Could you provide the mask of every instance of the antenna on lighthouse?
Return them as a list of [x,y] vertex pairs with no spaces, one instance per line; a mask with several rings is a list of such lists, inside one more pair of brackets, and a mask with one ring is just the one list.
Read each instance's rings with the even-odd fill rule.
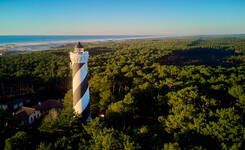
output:
[[82,120],[86,121],[90,120],[90,99],[88,83],[88,63],[89,55],[88,51],[84,51],[84,49],[83,45],[79,42],[75,45],[75,48],[74,52],[70,52],[70,58],[72,62],[72,75],[73,79],[72,83],[73,91],[73,108],[76,114],[77,115],[82,117]]

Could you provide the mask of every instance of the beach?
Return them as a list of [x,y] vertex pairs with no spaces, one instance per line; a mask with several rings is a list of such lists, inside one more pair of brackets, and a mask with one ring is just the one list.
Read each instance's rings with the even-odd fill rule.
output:
[[53,49],[62,48],[66,47],[71,46],[78,42],[78,41],[85,44],[87,43],[92,44],[112,43],[115,42],[133,40],[141,39],[154,38],[149,36],[150,37],[138,37],[126,38],[110,39],[92,40],[85,40],[79,41],[81,40],[76,41],[58,42],[39,43],[34,43],[16,44],[0,44],[0,53],[2,53],[2,55],[6,55],[11,54],[28,52],[32,51],[47,50]]

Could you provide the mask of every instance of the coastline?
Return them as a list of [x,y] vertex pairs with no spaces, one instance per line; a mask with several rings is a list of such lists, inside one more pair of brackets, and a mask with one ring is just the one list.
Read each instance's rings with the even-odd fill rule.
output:
[[146,37],[140,37],[124,38],[117,38],[105,39],[101,39],[85,40],[84,39],[78,40],[69,41],[55,42],[51,42],[37,43],[33,43],[17,44],[0,44],[0,47],[3,46],[15,47],[20,46],[27,46],[42,45],[46,45],[63,44],[69,44],[78,42],[78,41],[82,43],[86,43],[101,42],[112,41],[117,42],[115,41],[131,40],[143,39],[152,38],[156,38],[169,37],[171,36],[148,36]]
[[69,45],[72,45],[78,42],[78,41],[85,44],[85,43],[96,44],[112,43],[117,42],[135,40],[144,39],[161,38],[165,38],[168,36],[153,36],[155,37],[148,36],[150,37],[141,37],[127,38],[109,39],[88,40],[80,40],[74,41],[60,42],[42,43],[18,44],[4,44],[0,45],[0,52],[3,53],[8,53],[6,52],[15,53],[20,53],[33,51],[46,50],[61,48],[65,47]]

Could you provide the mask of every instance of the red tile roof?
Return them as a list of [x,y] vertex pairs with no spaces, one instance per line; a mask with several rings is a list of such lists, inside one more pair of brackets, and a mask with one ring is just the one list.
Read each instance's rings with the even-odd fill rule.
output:
[[17,113],[19,114],[16,114],[15,118],[16,116],[16,119],[21,120],[25,120],[29,118],[28,114],[24,111],[21,112]]
[[28,116],[32,114],[35,110],[35,108],[25,107],[24,106],[20,108],[16,113],[16,115],[17,115],[22,112],[26,112],[26,113]]

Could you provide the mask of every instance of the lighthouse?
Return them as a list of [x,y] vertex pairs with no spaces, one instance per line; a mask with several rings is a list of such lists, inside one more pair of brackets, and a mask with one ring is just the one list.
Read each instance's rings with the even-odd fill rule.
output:
[[72,79],[73,95],[73,108],[76,114],[77,115],[82,117],[82,120],[86,121],[90,120],[90,99],[88,83],[88,63],[89,55],[88,51],[84,51],[84,49],[83,45],[79,42],[75,45],[75,49],[74,52],[70,52],[70,58],[72,62],[71,68],[72,66],[72,75],[73,81]]

